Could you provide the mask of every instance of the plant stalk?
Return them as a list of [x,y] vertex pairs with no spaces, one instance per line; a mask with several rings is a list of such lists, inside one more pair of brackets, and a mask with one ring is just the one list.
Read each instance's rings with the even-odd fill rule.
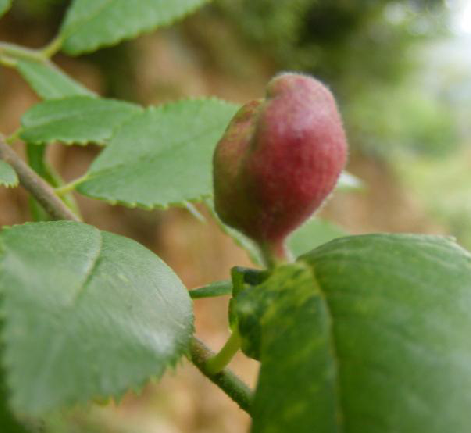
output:
[[250,388],[237,376],[230,370],[226,368],[217,373],[213,373],[208,366],[208,361],[216,355],[202,342],[193,336],[190,346],[190,352],[189,359],[201,372],[204,375],[228,395],[233,401],[237,403],[240,408],[250,414],[253,397],[253,394]]
[[65,205],[55,193],[51,186],[36,174],[16,153],[16,152],[7,145],[3,136],[0,136],[0,158],[12,166],[16,173],[22,186],[34,197],[51,216],[54,219],[59,220],[63,219],[79,221],[78,217]]
[[209,372],[215,374],[223,370],[230,362],[241,346],[241,341],[238,329],[238,326],[234,326],[234,330],[222,349],[210,359],[208,360],[207,364],[207,368]]

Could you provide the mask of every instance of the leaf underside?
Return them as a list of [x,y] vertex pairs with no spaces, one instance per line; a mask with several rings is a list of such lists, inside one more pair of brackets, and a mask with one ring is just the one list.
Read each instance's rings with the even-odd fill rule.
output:
[[[346,237],[329,243],[300,258],[297,264],[277,268],[269,279],[256,289],[241,293],[236,301],[243,337],[257,347],[262,365],[254,403],[252,433],[284,433],[291,430],[300,433],[415,433],[419,432],[438,433],[449,431],[464,433],[471,431],[471,315],[471,268],[470,255],[448,239],[430,236],[396,235],[366,235]],[[260,323],[259,328],[244,326],[244,322]]]
[[3,298],[2,312],[5,322],[2,338],[5,345],[4,363],[7,369],[8,384],[12,392],[12,406],[17,412],[34,416],[93,398],[118,397],[128,389],[137,389],[151,377],[159,377],[168,366],[173,366],[187,349],[192,329],[191,303],[187,291],[173,272],[155,255],[134,241],[80,223],[62,222],[31,223],[3,230],[0,240],[1,256],[0,292]]
[[126,0],[75,0],[69,9],[60,32],[64,39],[63,49],[66,53],[74,55],[95,50],[100,47],[113,45],[125,39],[130,39],[144,32],[150,31],[156,28],[171,24],[185,15],[190,13],[209,0],[142,0],[138,2]]

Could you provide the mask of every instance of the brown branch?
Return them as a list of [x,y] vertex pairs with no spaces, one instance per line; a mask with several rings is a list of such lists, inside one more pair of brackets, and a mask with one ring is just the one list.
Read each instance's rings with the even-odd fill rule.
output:
[[78,217],[69,209],[55,193],[51,186],[35,173],[5,142],[4,137],[0,135],[0,159],[8,163],[15,171],[21,184],[42,206],[51,217],[58,220],[62,219],[79,221]]

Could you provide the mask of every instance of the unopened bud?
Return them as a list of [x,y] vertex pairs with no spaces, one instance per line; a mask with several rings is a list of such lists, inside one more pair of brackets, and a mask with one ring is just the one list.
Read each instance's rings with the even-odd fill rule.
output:
[[333,189],[346,163],[347,155],[347,142],[335,101],[330,91],[318,80],[301,74],[285,73],[275,77],[268,83],[266,98],[250,102],[244,105],[234,117],[217,146],[214,156],[214,182],[215,208],[222,221],[244,233],[255,241],[276,260],[283,260],[285,256],[285,241],[288,235],[317,210]]

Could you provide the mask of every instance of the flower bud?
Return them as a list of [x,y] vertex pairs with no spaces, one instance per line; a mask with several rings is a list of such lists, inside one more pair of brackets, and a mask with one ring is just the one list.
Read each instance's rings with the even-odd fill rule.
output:
[[319,81],[311,77],[294,73],[284,73],[273,78],[267,85],[266,99],[256,100],[245,104],[233,118],[216,148],[213,161],[215,208],[222,221],[240,231],[257,242],[264,251],[276,261],[285,259],[285,241],[290,232],[311,216],[333,190],[347,159],[347,143],[340,116],[331,92]]

